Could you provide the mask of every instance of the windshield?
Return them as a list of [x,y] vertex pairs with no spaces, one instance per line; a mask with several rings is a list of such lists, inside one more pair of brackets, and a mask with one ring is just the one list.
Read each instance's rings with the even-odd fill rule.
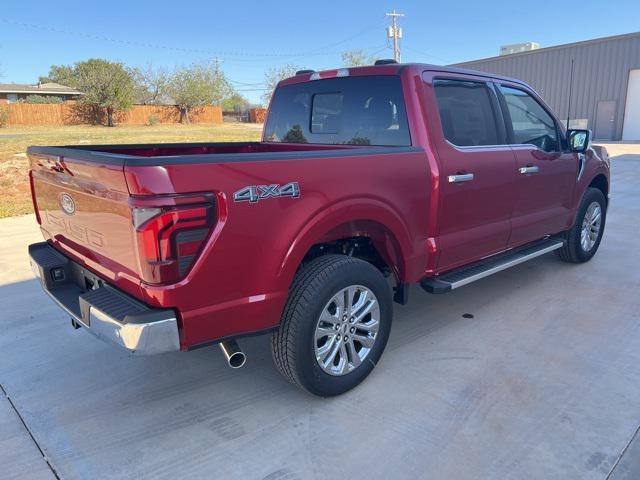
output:
[[407,146],[411,144],[400,80],[399,76],[362,76],[319,80],[284,86],[276,89],[265,129],[265,141],[272,142],[396,146]]

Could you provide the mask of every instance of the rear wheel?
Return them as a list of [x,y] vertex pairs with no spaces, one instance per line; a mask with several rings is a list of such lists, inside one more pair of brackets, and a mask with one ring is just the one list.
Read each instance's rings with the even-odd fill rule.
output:
[[272,352],[275,364],[284,376],[294,384],[316,395],[331,396],[343,393],[358,385],[375,367],[386,345],[392,320],[392,301],[390,289],[384,277],[376,267],[362,260],[340,255],[327,255],[314,260],[300,270],[294,280],[284,312],[281,327],[272,337]]
[[589,188],[586,192],[579,207],[574,226],[565,235],[565,245],[557,251],[561,259],[568,262],[577,263],[585,262],[591,259],[595,254],[600,244],[604,230],[606,215],[606,203],[604,195],[599,189]]

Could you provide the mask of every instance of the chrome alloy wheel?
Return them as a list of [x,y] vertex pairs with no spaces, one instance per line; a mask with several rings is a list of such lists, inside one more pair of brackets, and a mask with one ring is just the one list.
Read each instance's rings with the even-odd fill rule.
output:
[[597,202],[592,202],[587,209],[582,223],[581,236],[581,247],[584,252],[589,252],[594,246],[597,241],[601,228],[602,212],[600,204]]
[[316,360],[323,371],[331,375],[338,376],[347,374],[358,368],[368,355],[373,347],[377,336],[380,324],[380,307],[376,297],[372,291],[362,285],[353,285],[341,290],[333,296],[323,309],[315,329],[314,346]]

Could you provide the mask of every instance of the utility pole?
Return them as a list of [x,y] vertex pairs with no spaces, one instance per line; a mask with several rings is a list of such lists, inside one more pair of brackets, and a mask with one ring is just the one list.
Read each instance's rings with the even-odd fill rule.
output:
[[220,70],[220,64],[222,61],[217,55],[213,60],[214,66],[214,70],[217,76],[219,74]]
[[394,60],[399,63],[401,60],[399,45],[398,41],[402,36],[402,29],[398,27],[397,22],[397,17],[404,17],[404,13],[398,13],[394,10],[390,13],[385,13],[385,15],[391,18],[391,25],[387,29],[387,34],[388,38],[392,38],[393,42]]

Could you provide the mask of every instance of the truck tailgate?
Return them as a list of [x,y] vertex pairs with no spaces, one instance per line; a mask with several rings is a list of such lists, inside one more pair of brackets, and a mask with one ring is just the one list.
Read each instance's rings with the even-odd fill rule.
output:
[[135,254],[134,237],[128,191],[123,170],[123,164],[116,161],[104,163],[30,152],[29,154],[34,204],[43,235],[60,251],[126,290],[138,290],[140,264]]

